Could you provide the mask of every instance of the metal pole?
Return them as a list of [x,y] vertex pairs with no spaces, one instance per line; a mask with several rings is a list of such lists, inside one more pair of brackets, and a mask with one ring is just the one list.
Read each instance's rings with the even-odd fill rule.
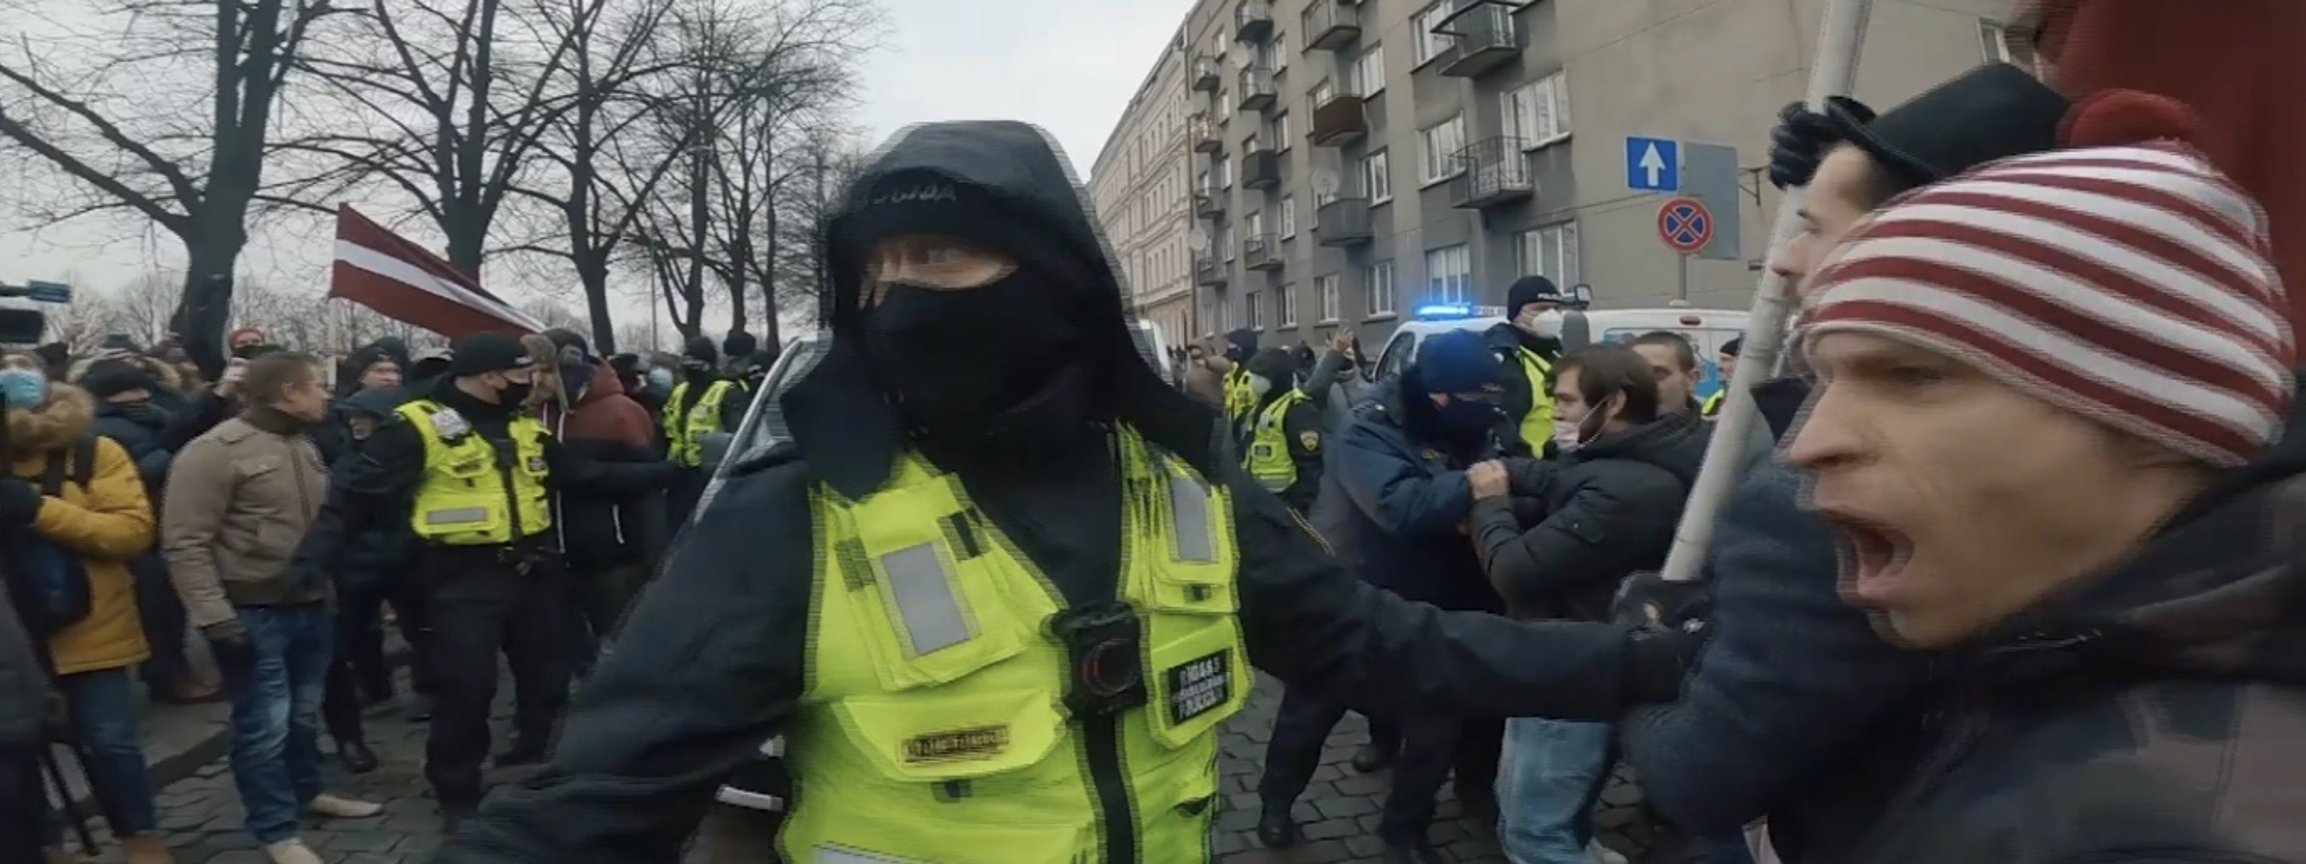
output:
[[1686,253],[1677,253],[1678,270],[1677,297],[1680,305],[1686,305],[1689,298],[1689,260],[1691,256]]
[[[1789,311],[1788,285],[1783,277],[1766,267],[1762,272],[1748,316],[1738,369],[1746,372],[1725,383],[1729,391],[1661,575],[1669,581],[1686,582],[1699,579],[1716,518],[1739,476],[1757,416],[1751,391],[1755,379],[1775,369],[1784,338]],[[1872,0],[1829,0],[1825,13],[1804,99],[1812,110],[1822,111],[1829,97],[1848,93],[1853,86]],[[1796,188],[1784,195],[1773,226],[1770,249],[1780,248],[1799,231],[1798,211],[1804,190]]]

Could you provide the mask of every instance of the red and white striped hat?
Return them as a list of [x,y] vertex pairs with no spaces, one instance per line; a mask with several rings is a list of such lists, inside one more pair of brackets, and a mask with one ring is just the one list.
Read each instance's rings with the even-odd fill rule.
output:
[[2138,145],[2063,150],[2008,159],[1900,197],[1849,236],[1816,276],[1801,343],[1808,350],[1822,334],[1851,331],[1879,334],[1954,357],[2036,397],[2217,466],[2241,465],[2281,435],[2295,392],[2296,349],[2279,277],[2271,263],[2266,218],[2254,202],[2188,146],[2166,139]]

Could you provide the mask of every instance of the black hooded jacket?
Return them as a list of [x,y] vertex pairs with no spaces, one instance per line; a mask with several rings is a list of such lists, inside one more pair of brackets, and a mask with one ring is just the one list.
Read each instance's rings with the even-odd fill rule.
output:
[[1662,566],[1707,444],[1704,424],[1688,413],[1674,413],[1651,422],[1598,437],[1552,461],[1512,460],[1514,492],[1536,498],[1542,505],[1533,523],[1517,517],[1511,496],[1478,500],[1471,515],[1474,543],[1488,578],[1518,617],[1560,617],[1586,621],[1604,618],[1618,582],[1632,573]]
[[[1088,377],[1089,410],[1133,425],[1146,439],[1225,483],[1233,494],[1241,627],[1254,663],[1283,679],[1358,705],[1473,715],[1537,714],[1602,720],[1646,693],[1668,646],[1603,625],[1518,623],[1488,615],[1452,615],[1402,600],[1351,579],[1302,521],[1230,463],[1221,417],[1169,387],[1136,353],[1108,257],[1069,173],[1034,127],[1010,121],[915,126],[880,154],[848,196],[826,239],[834,254],[833,340],[823,360],[781,397],[794,441],[737,466],[628,617],[623,637],[576,698],[550,766],[515,785],[499,788],[480,819],[470,820],[434,861],[449,863],[554,861],[622,864],[671,860],[726,777],[754,760],[761,743],[786,731],[803,693],[816,563],[809,495],[820,487],[859,498],[884,484],[906,433],[876,388],[863,358],[855,267],[842,267],[845,222],[859,210],[876,180],[900,171],[931,171],[998,196],[1042,238],[1093,264],[1077,298],[1103,318],[1073,373]],[[1122,498],[1102,435],[1091,446],[1035,451],[1029,459],[954,467],[983,511],[1036,563],[1070,605],[1113,596]],[[925,455],[950,469],[936,441],[921,441]],[[1084,736],[1110,720],[1080,719]]]

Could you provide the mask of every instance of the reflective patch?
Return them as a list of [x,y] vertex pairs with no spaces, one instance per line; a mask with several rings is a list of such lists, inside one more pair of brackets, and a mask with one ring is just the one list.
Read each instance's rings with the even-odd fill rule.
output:
[[455,439],[471,433],[471,425],[454,409],[444,408],[428,417],[437,435],[444,439]]
[[1298,439],[1301,448],[1309,453],[1318,451],[1321,443],[1321,433],[1317,431],[1304,431],[1299,434]]
[[1165,679],[1169,716],[1172,724],[1180,724],[1217,708],[1230,700],[1233,684],[1230,674],[1230,649],[1219,651],[1168,669],[1162,673]]
[[541,456],[531,456],[527,461],[527,468],[530,473],[541,474],[548,472],[548,464],[545,458]]
[[428,525],[450,525],[487,522],[490,512],[485,508],[453,508],[455,509],[432,510],[424,512],[424,522]]
[[1167,479],[1176,556],[1180,561],[1196,563],[1212,563],[1216,560],[1213,537],[1210,532],[1209,491],[1198,478],[1173,474]]
[[814,850],[809,864],[932,864],[918,859],[907,859],[888,857],[844,847],[821,846]]
[[715,797],[717,801],[734,806],[769,812],[781,812],[785,809],[783,799],[778,796],[760,793],[724,785],[717,790]]
[[906,763],[924,763],[977,760],[990,758],[1006,751],[1010,744],[1009,726],[999,725],[952,730],[921,735],[905,741],[903,755]]
[[887,589],[915,655],[925,655],[970,639],[970,628],[951,579],[933,543],[923,543],[882,555],[879,563],[887,579]]

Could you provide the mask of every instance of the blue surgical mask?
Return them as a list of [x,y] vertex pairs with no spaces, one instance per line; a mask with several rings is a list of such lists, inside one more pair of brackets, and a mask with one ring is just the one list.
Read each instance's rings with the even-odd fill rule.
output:
[[4,398],[7,406],[12,407],[34,408],[43,403],[48,382],[46,376],[38,372],[20,369],[0,369],[0,398]]
[[660,367],[650,370],[646,377],[646,382],[649,389],[661,395],[671,388],[673,381],[673,373],[668,369]]

